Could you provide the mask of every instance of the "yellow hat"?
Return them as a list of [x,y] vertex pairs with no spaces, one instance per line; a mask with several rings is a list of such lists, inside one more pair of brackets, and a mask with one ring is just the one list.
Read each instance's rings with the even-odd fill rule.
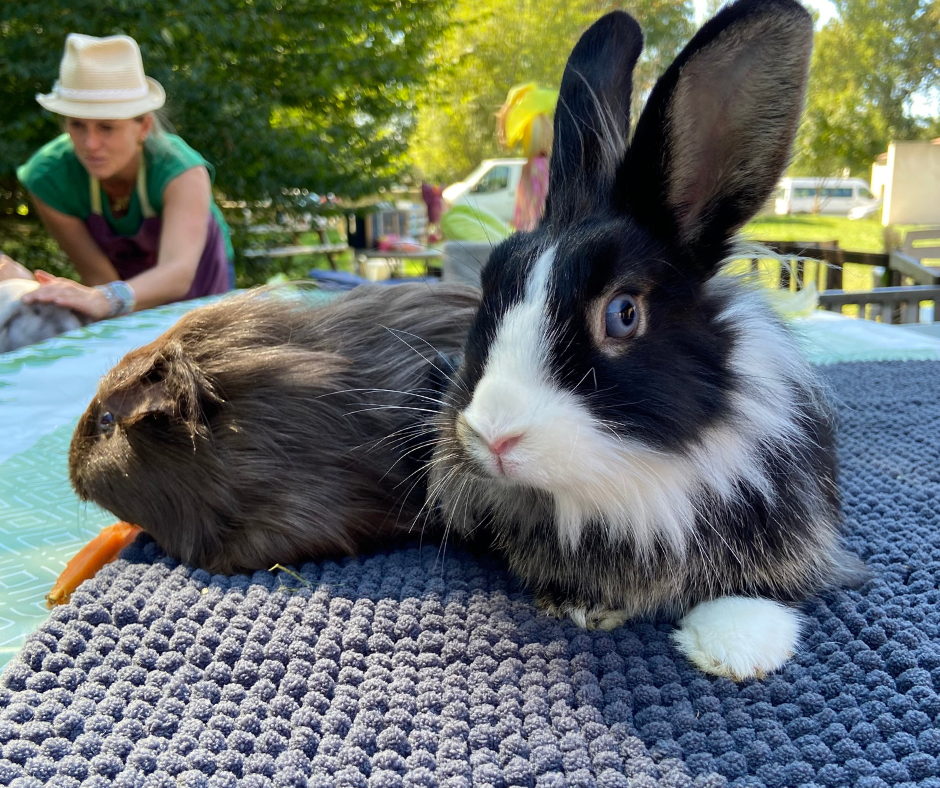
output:
[[512,147],[521,141],[525,157],[550,153],[552,145],[552,124],[551,117],[558,99],[558,91],[540,88],[534,82],[517,85],[510,89],[506,101],[497,115],[498,137],[503,144]]
[[35,96],[40,105],[55,113],[69,117],[104,120],[108,119],[117,120],[133,118],[162,107],[165,102],[165,90],[156,80],[145,76],[141,55],[137,42],[130,37],[121,35],[101,38],[79,34],[69,34],[66,40],[65,51],[60,67],[60,75],[50,93]]

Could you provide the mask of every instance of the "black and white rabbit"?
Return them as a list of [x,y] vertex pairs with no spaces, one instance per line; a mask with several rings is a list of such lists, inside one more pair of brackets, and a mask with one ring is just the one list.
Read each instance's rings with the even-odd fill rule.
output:
[[643,44],[639,27],[627,13],[610,12],[585,32],[568,60],[558,102],[546,215],[537,230],[512,236],[495,249],[482,275],[484,295],[440,424],[442,437],[432,460],[430,490],[447,523],[459,533],[486,526],[512,568],[531,588],[541,606],[588,628],[612,628],[635,616],[683,616],[674,640],[703,671],[741,679],[780,668],[798,645],[802,618],[793,605],[825,588],[862,582],[865,567],[840,546],[841,519],[832,420],[817,378],[756,288],[718,272],[734,249],[734,234],[765,202],[786,165],[801,111],[812,41],[812,18],[793,0],[743,0],[727,7],[701,29],[657,83],[628,144],[631,75]]

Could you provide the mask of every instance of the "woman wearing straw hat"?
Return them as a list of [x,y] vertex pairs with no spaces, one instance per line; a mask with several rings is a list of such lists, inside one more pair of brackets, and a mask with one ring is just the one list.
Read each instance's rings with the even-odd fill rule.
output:
[[36,96],[42,107],[65,117],[65,133],[43,147],[16,172],[49,232],[75,265],[83,284],[37,271],[35,277],[41,285],[22,300],[54,302],[97,320],[180,300],[224,292],[233,287],[232,250],[228,229],[211,195],[212,166],[177,136],[161,131],[153,112],[164,105],[165,91],[155,80],[145,76],[138,44],[126,35],[103,38],[69,34],[58,80],[51,93]]

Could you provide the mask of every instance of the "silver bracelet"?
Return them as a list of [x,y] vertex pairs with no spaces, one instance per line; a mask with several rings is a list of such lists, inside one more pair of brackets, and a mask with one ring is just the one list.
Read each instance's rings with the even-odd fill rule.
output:
[[133,312],[136,302],[136,297],[132,288],[127,282],[120,280],[116,280],[103,285],[95,286],[95,289],[100,291],[107,297],[110,307],[109,318],[124,315]]

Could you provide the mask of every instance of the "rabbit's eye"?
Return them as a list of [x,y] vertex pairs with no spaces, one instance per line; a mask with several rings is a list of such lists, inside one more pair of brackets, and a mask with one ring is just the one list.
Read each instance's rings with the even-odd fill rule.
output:
[[628,338],[635,333],[639,324],[638,312],[636,302],[632,296],[625,294],[621,294],[614,297],[607,305],[605,313],[606,332],[609,337],[620,338]]
[[113,415],[110,411],[104,411],[100,416],[98,422],[98,426],[101,433],[107,435],[113,430],[115,423],[115,419]]

